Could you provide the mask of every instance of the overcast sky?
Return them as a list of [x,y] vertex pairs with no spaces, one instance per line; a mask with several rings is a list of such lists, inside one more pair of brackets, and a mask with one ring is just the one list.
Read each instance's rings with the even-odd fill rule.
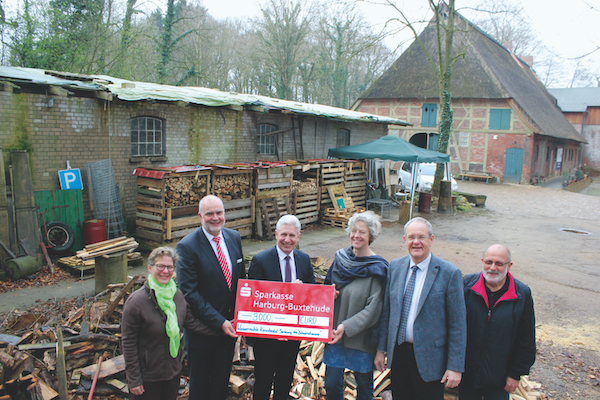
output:
[[[565,59],[565,63],[571,64],[571,70],[566,73],[561,83],[552,87],[565,87],[569,82],[576,63],[573,59],[595,51],[584,63],[596,76],[600,76],[600,19],[600,0],[506,0],[520,3],[532,22],[532,27],[537,36],[549,50]],[[207,8],[210,15],[217,19],[233,18],[234,19],[260,16],[260,4],[267,4],[268,0],[186,0],[190,2],[198,1]],[[375,31],[379,31],[387,20],[396,15],[394,10],[376,4],[386,0],[313,0],[318,4],[339,2],[344,3],[356,3],[367,20],[373,27]],[[431,15],[426,0],[395,0],[396,5],[404,11],[411,20],[430,19]],[[477,14],[467,8],[477,6],[483,0],[456,0],[457,10],[470,20],[476,19]],[[138,0],[135,6],[149,10],[159,7],[165,9],[166,0]],[[386,44],[394,50],[400,43],[411,39],[409,34],[405,32],[404,36],[391,37],[386,40]],[[16,4],[23,0],[1,0],[9,12],[16,8]],[[402,48],[406,48],[406,43]]]
[[[587,54],[600,47],[600,0],[525,0],[519,3],[527,13],[532,22],[532,27],[537,36],[547,48],[566,59],[572,59]],[[209,14],[218,19],[255,17],[260,15],[260,4],[266,4],[267,0],[203,0],[203,5],[209,10]],[[377,29],[381,27],[394,14],[391,9],[374,4],[377,0],[357,2],[366,19]],[[411,18],[430,18],[426,0],[399,0],[395,3]],[[457,0],[456,3],[460,13],[469,19],[475,19],[475,13],[462,7],[476,6],[482,0]],[[596,76],[600,76],[600,50],[596,50],[588,64],[594,69]],[[403,38],[390,38],[385,42],[394,49]],[[323,2],[328,0],[319,0]]]

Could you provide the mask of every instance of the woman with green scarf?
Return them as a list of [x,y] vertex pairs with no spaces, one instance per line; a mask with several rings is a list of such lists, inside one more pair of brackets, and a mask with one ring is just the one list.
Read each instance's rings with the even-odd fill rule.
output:
[[173,400],[177,398],[182,367],[182,350],[181,346],[182,328],[190,329],[199,334],[209,335],[216,332],[197,320],[193,315],[181,292],[173,279],[174,271],[177,255],[173,249],[168,247],[160,247],[153,250],[148,259],[148,277],[143,287],[136,291],[129,297],[124,306],[121,330],[123,352],[126,365],[126,373],[129,389],[133,399],[154,400]]

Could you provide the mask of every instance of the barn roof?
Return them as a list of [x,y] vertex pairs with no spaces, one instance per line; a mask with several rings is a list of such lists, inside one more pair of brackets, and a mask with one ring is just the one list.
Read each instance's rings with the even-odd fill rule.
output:
[[558,105],[563,112],[585,112],[589,106],[596,107],[600,107],[600,87],[587,87],[583,88],[572,88],[548,89],[549,93],[557,99]]
[[212,107],[230,107],[240,110],[244,108],[265,113],[278,111],[284,113],[308,115],[349,122],[359,122],[402,125],[411,125],[407,122],[396,118],[386,117],[329,106],[276,99],[264,96],[241,94],[199,87],[162,85],[154,83],[131,81],[104,75],[84,75],[17,67],[0,67],[0,81],[9,81],[15,84],[34,84],[100,92],[105,92],[125,101],[140,101],[147,100],[177,102],[183,102]]
[[[451,87],[452,99],[513,99],[528,116],[536,133],[557,138],[585,142],[584,138],[578,133],[566,119],[558,107],[554,98],[548,92],[529,65],[458,13],[455,19],[458,28],[454,40],[454,53],[464,52],[464,59],[458,60],[453,66]],[[438,80],[434,74],[419,43],[415,40],[409,47],[381,77],[366,91],[359,97],[362,99],[435,99],[439,98]],[[435,24],[430,23],[421,34],[420,38],[437,63]]]

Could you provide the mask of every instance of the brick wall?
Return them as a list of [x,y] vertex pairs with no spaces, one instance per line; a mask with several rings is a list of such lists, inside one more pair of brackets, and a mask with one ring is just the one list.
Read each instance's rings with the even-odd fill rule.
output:
[[[453,134],[450,141],[448,152],[451,156],[452,163],[451,167],[454,175],[464,171],[481,171],[490,172],[502,179],[504,175],[505,153],[507,148],[516,147],[523,149],[522,182],[528,182],[532,174],[533,132],[530,127],[531,121],[522,119],[521,116],[526,114],[519,108],[511,113],[511,129],[507,131],[489,130],[490,108],[509,108],[512,104],[506,99],[453,99],[452,106],[454,112],[453,127]],[[409,141],[412,136],[424,133],[438,133],[441,111],[438,105],[437,127],[421,127],[422,107],[424,103],[438,103],[439,99],[367,99],[361,104],[358,111],[368,112],[384,115],[388,115],[392,117],[407,120],[415,125],[409,128],[390,129],[394,133]],[[461,132],[468,134],[469,142],[468,146],[460,146]]]
[[[80,168],[83,174],[85,163],[110,158],[125,210],[125,216],[130,232],[135,226],[136,178],[131,174],[135,168],[237,162],[252,162],[264,157],[256,154],[256,125],[260,123],[272,123],[282,130],[291,127],[291,117],[287,115],[230,110],[225,108],[209,107],[162,102],[128,102],[117,100],[110,102],[92,98],[48,96],[44,94],[26,93],[19,94],[0,91],[0,146],[6,148],[19,141],[31,141],[33,149],[31,156],[34,190],[59,190],[58,170],[66,169],[66,160],[74,168]],[[379,138],[387,133],[387,126],[383,124],[338,122],[323,118],[305,117],[303,131],[304,158],[326,158],[328,149],[335,146],[337,128],[350,129],[351,145]],[[162,119],[166,135],[165,157],[131,157],[131,119],[144,116]],[[281,160],[295,158],[293,137],[290,131],[281,144],[285,147]],[[93,218],[84,178],[84,215],[86,219]]]

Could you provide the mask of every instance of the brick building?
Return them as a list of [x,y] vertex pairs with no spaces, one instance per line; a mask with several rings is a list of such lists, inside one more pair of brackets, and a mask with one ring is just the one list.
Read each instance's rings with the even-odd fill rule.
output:
[[[407,124],[401,120],[319,105],[301,103],[258,96],[229,93],[203,88],[179,87],[127,81],[105,76],[88,76],[20,68],[0,67],[0,145],[4,148],[24,148],[30,150],[34,190],[60,190],[57,171],[65,169],[67,160],[73,168],[83,169],[85,164],[92,161],[110,159],[119,188],[129,231],[133,230],[135,217],[136,177],[131,174],[135,168],[219,163],[252,162],[259,160],[314,159],[326,158],[329,148],[361,143],[379,138],[387,134],[387,124]],[[85,219],[93,217],[84,184]]]
[[[503,46],[457,13],[455,20],[457,27],[454,38],[454,53],[464,52],[464,58],[457,61],[453,67],[451,89],[454,117],[452,134],[449,144],[453,173],[470,172],[488,172],[506,181],[526,183],[538,176],[550,176],[573,171],[580,166],[584,137],[571,126],[558,107],[555,100],[541,83],[530,65],[532,61],[530,57],[519,58],[512,53],[509,45]],[[437,146],[440,111],[438,81],[432,70],[420,45],[415,41],[375,83],[359,97],[352,109],[408,121],[414,125],[407,127],[390,127],[390,132],[418,146],[435,150]],[[435,26],[432,22],[419,36],[431,55],[437,55]]]
[[549,91],[557,100],[559,106],[567,119],[573,126],[584,137],[588,143],[583,146],[583,154],[582,167],[587,171],[591,171],[600,172],[600,87],[589,87],[585,88],[548,89]]

